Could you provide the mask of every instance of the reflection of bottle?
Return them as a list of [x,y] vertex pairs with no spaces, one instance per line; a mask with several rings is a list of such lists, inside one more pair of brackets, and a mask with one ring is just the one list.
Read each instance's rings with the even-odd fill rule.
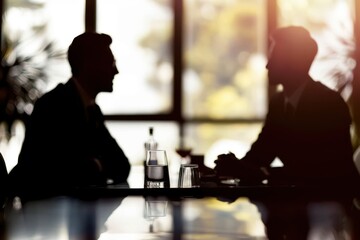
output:
[[165,217],[167,213],[167,206],[168,202],[167,200],[160,197],[151,197],[147,196],[149,197],[145,197],[144,217],[144,218],[150,222],[149,231],[150,233],[154,232],[154,222],[157,218],[161,217]]
[[145,164],[145,163],[147,155],[146,155],[148,150],[156,150],[158,146],[158,144],[154,137],[154,131],[153,127],[149,127],[149,137],[147,141],[146,141],[144,145],[145,149],[144,166]]

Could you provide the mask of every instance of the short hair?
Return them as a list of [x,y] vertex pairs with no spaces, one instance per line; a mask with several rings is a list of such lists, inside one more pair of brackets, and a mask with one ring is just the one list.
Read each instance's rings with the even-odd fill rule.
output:
[[276,29],[273,33],[271,37],[277,46],[278,45],[291,56],[295,58],[294,61],[300,61],[304,64],[308,64],[309,68],[316,55],[318,50],[318,46],[315,40],[311,36],[308,30],[303,27],[299,26],[287,26],[289,27],[284,27]]
[[91,60],[99,56],[104,49],[109,48],[110,44],[112,43],[112,39],[109,35],[105,34],[101,34],[92,32],[86,32],[81,34],[74,38],[68,49],[68,60],[71,67],[71,71],[74,76],[78,75],[82,64],[87,60]]

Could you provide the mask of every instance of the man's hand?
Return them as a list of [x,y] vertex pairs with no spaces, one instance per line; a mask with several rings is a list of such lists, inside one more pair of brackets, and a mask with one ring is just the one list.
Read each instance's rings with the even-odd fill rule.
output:
[[240,165],[240,161],[239,160],[233,153],[229,152],[228,154],[222,154],[218,156],[217,160],[214,161],[216,165],[214,169],[218,177],[222,178],[231,177],[239,177],[239,170],[238,165]]
[[227,154],[223,154],[219,155],[217,160],[214,161],[216,165],[214,169],[219,179],[226,178],[236,178],[240,179],[240,184],[261,184],[262,181],[268,177],[266,173],[261,168],[248,163],[238,159],[232,152]]

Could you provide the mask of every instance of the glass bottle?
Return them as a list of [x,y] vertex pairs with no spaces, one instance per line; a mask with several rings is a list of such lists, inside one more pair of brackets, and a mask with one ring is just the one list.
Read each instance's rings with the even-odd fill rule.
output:
[[152,150],[157,150],[158,146],[158,143],[154,137],[154,129],[153,127],[149,127],[149,136],[148,140],[144,143],[145,150],[144,161],[144,167],[146,162],[147,151]]

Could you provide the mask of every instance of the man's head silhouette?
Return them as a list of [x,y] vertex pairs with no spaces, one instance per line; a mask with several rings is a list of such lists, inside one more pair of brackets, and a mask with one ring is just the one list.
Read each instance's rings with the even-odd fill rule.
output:
[[113,90],[112,83],[114,76],[119,72],[115,64],[115,60],[110,47],[112,40],[109,35],[89,32],[86,32],[76,37],[75,37],[68,50],[68,58],[71,68],[72,74],[91,96],[94,97],[100,92],[110,92]]
[[285,90],[292,91],[308,79],[308,73],[318,49],[317,44],[310,34],[305,28],[297,26],[290,26],[277,29],[275,31],[271,36],[271,44],[268,63],[267,65],[269,81],[270,85],[282,84]]

